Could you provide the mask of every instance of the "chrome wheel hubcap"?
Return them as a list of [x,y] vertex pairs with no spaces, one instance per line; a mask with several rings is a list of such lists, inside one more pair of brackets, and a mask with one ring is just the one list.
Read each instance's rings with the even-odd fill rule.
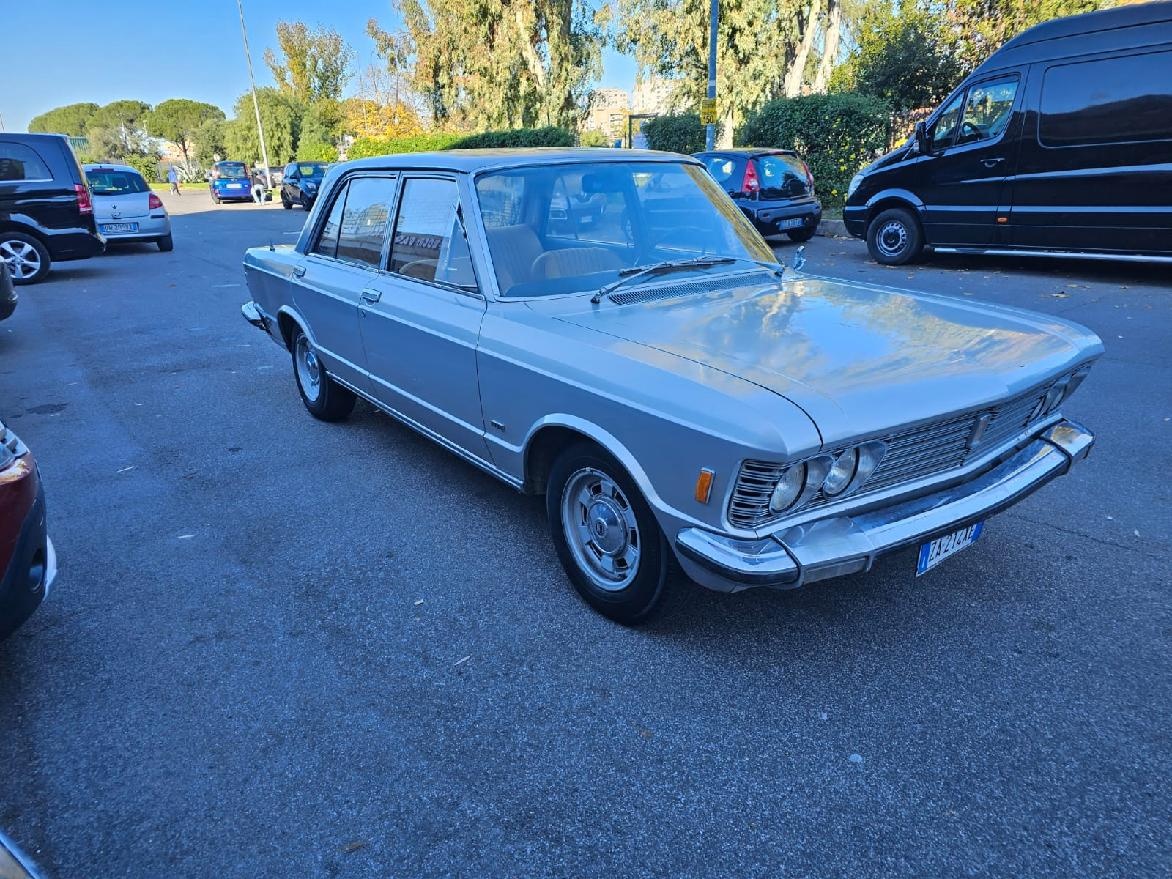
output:
[[907,228],[902,222],[891,220],[881,227],[876,237],[877,248],[886,256],[896,256],[904,249],[909,237]]
[[36,248],[26,242],[18,240],[0,241],[0,258],[6,263],[14,279],[27,279],[36,274],[41,268],[41,258]]
[[317,402],[321,392],[321,368],[317,356],[310,346],[306,336],[300,335],[296,344],[296,362],[298,378],[306,398],[311,402]]
[[564,534],[568,545],[579,567],[598,588],[608,591],[617,591],[628,587],[637,575],[641,544],[637,522],[629,499],[611,477],[596,468],[585,468],[574,473],[567,482],[562,494],[561,507]]

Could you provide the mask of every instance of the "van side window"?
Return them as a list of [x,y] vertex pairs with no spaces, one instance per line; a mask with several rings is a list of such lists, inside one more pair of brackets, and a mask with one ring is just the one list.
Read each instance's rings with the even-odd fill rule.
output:
[[1172,140],[1172,52],[1164,51],[1051,66],[1044,75],[1040,104],[1039,139],[1043,146],[1058,147],[1115,143]]
[[1018,86],[1017,77],[1007,79],[981,83],[970,88],[957,143],[965,144],[999,137],[1008,124],[1011,117]]
[[0,141],[0,181],[41,180],[51,180],[52,176],[45,164],[33,150],[22,144]]
[[327,219],[317,240],[311,248],[311,252],[334,258],[336,255],[338,239],[342,215],[346,200],[347,184],[338,187],[338,192]]
[[939,151],[951,146],[956,129],[960,120],[964,97],[963,92],[954,98],[939,115],[930,132],[930,140],[933,151]]

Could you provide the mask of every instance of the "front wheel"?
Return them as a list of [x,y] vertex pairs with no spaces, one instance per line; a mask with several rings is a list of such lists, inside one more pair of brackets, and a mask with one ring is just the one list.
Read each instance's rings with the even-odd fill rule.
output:
[[283,208],[287,210],[292,209],[293,205],[283,190],[280,196]]
[[355,406],[356,400],[355,394],[332,380],[304,332],[297,330],[293,341],[292,354],[295,379],[304,405],[313,416],[321,420],[331,422],[343,420],[349,416]]
[[313,199],[305,194],[302,194],[300,201],[303,208],[307,213],[312,209],[313,203]]
[[666,591],[670,551],[651,509],[628,474],[614,459],[592,444],[582,443],[565,450],[554,463],[548,479],[546,503],[552,538],[559,558],[577,592],[594,610],[622,624],[631,625],[647,620],[659,607]]
[[870,223],[867,230],[867,243],[870,254],[875,261],[885,265],[894,266],[903,265],[916,259],[921,255],[923,248],[923,235],[917,219],[909,210],[901,208],[893,208],[881,212]]
[[815,233],[815,227],[788,230],[786,233],[790,240],[796,242],[805,242],[810,240]]

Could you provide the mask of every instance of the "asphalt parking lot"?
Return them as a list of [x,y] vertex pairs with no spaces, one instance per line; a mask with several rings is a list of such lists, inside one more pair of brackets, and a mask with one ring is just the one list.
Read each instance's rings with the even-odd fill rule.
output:
[[806,271],[1033,308],[1090,325],[1108,351],[1065,411],[1098,433],[1096,449],[1082,468],[990,522],[978,544],[920,579],[907,555],[885,560],[870,573],[791,592],[721,596],[681,582],[669,611],[644,629],[623,629],[589,611],[568,587],[548,538],[541,502],[514,492],[364,405],[340,426],[311,420],[297,396],[287,355],[242,320],[244,247],[293,241],[304,214],[250,205],[214,207],[203,192],[166,197],[175,215],[175,252],[140,246],[57,269],[45,284],[23,289],[16,315],[0,325],[0,414],[39,458],[61,570],[52,596],[0,652],[0,825],[55,877],[936,877],[1164,877],[1169,875],[1172,533],[1172,293],[1167,267],[951,258],[901,270],[875,266],[857,241],[818,238],[808,244]]

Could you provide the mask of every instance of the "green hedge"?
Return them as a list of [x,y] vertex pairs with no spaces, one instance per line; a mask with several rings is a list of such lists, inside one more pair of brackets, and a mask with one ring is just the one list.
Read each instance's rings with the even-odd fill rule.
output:
[[460,138],[451,144],[449,148],[504,148],[527,147],[571,147],[575,145],[575,139],[573,133],[563,128],[552,126],[542,128],[493,131],[480,133]]
[[813,174],[820,198],[827,207],[836,208],[843,204],[851,177],[886,148],[890,118],[889,107],[879,99],[855,93],[836,93],[773,100],[749,117],[738,134],[738,142],[745,145],[794,149],[805,159]]
[[449,148],[454,143],[461,139],[461,135],[440,132],[398,138],[357,138],[347,152],[348,159],[354,159],[393,154],[436,151]]
[[[701,124],[699,115],[695,113],[661,115],[649,120],[643,125],[642,132],[646,137],[650,149],[687,154],[699,152],[705,149],[706,126]],[[717,126],[717,139],[719,139],[721,127]]]

